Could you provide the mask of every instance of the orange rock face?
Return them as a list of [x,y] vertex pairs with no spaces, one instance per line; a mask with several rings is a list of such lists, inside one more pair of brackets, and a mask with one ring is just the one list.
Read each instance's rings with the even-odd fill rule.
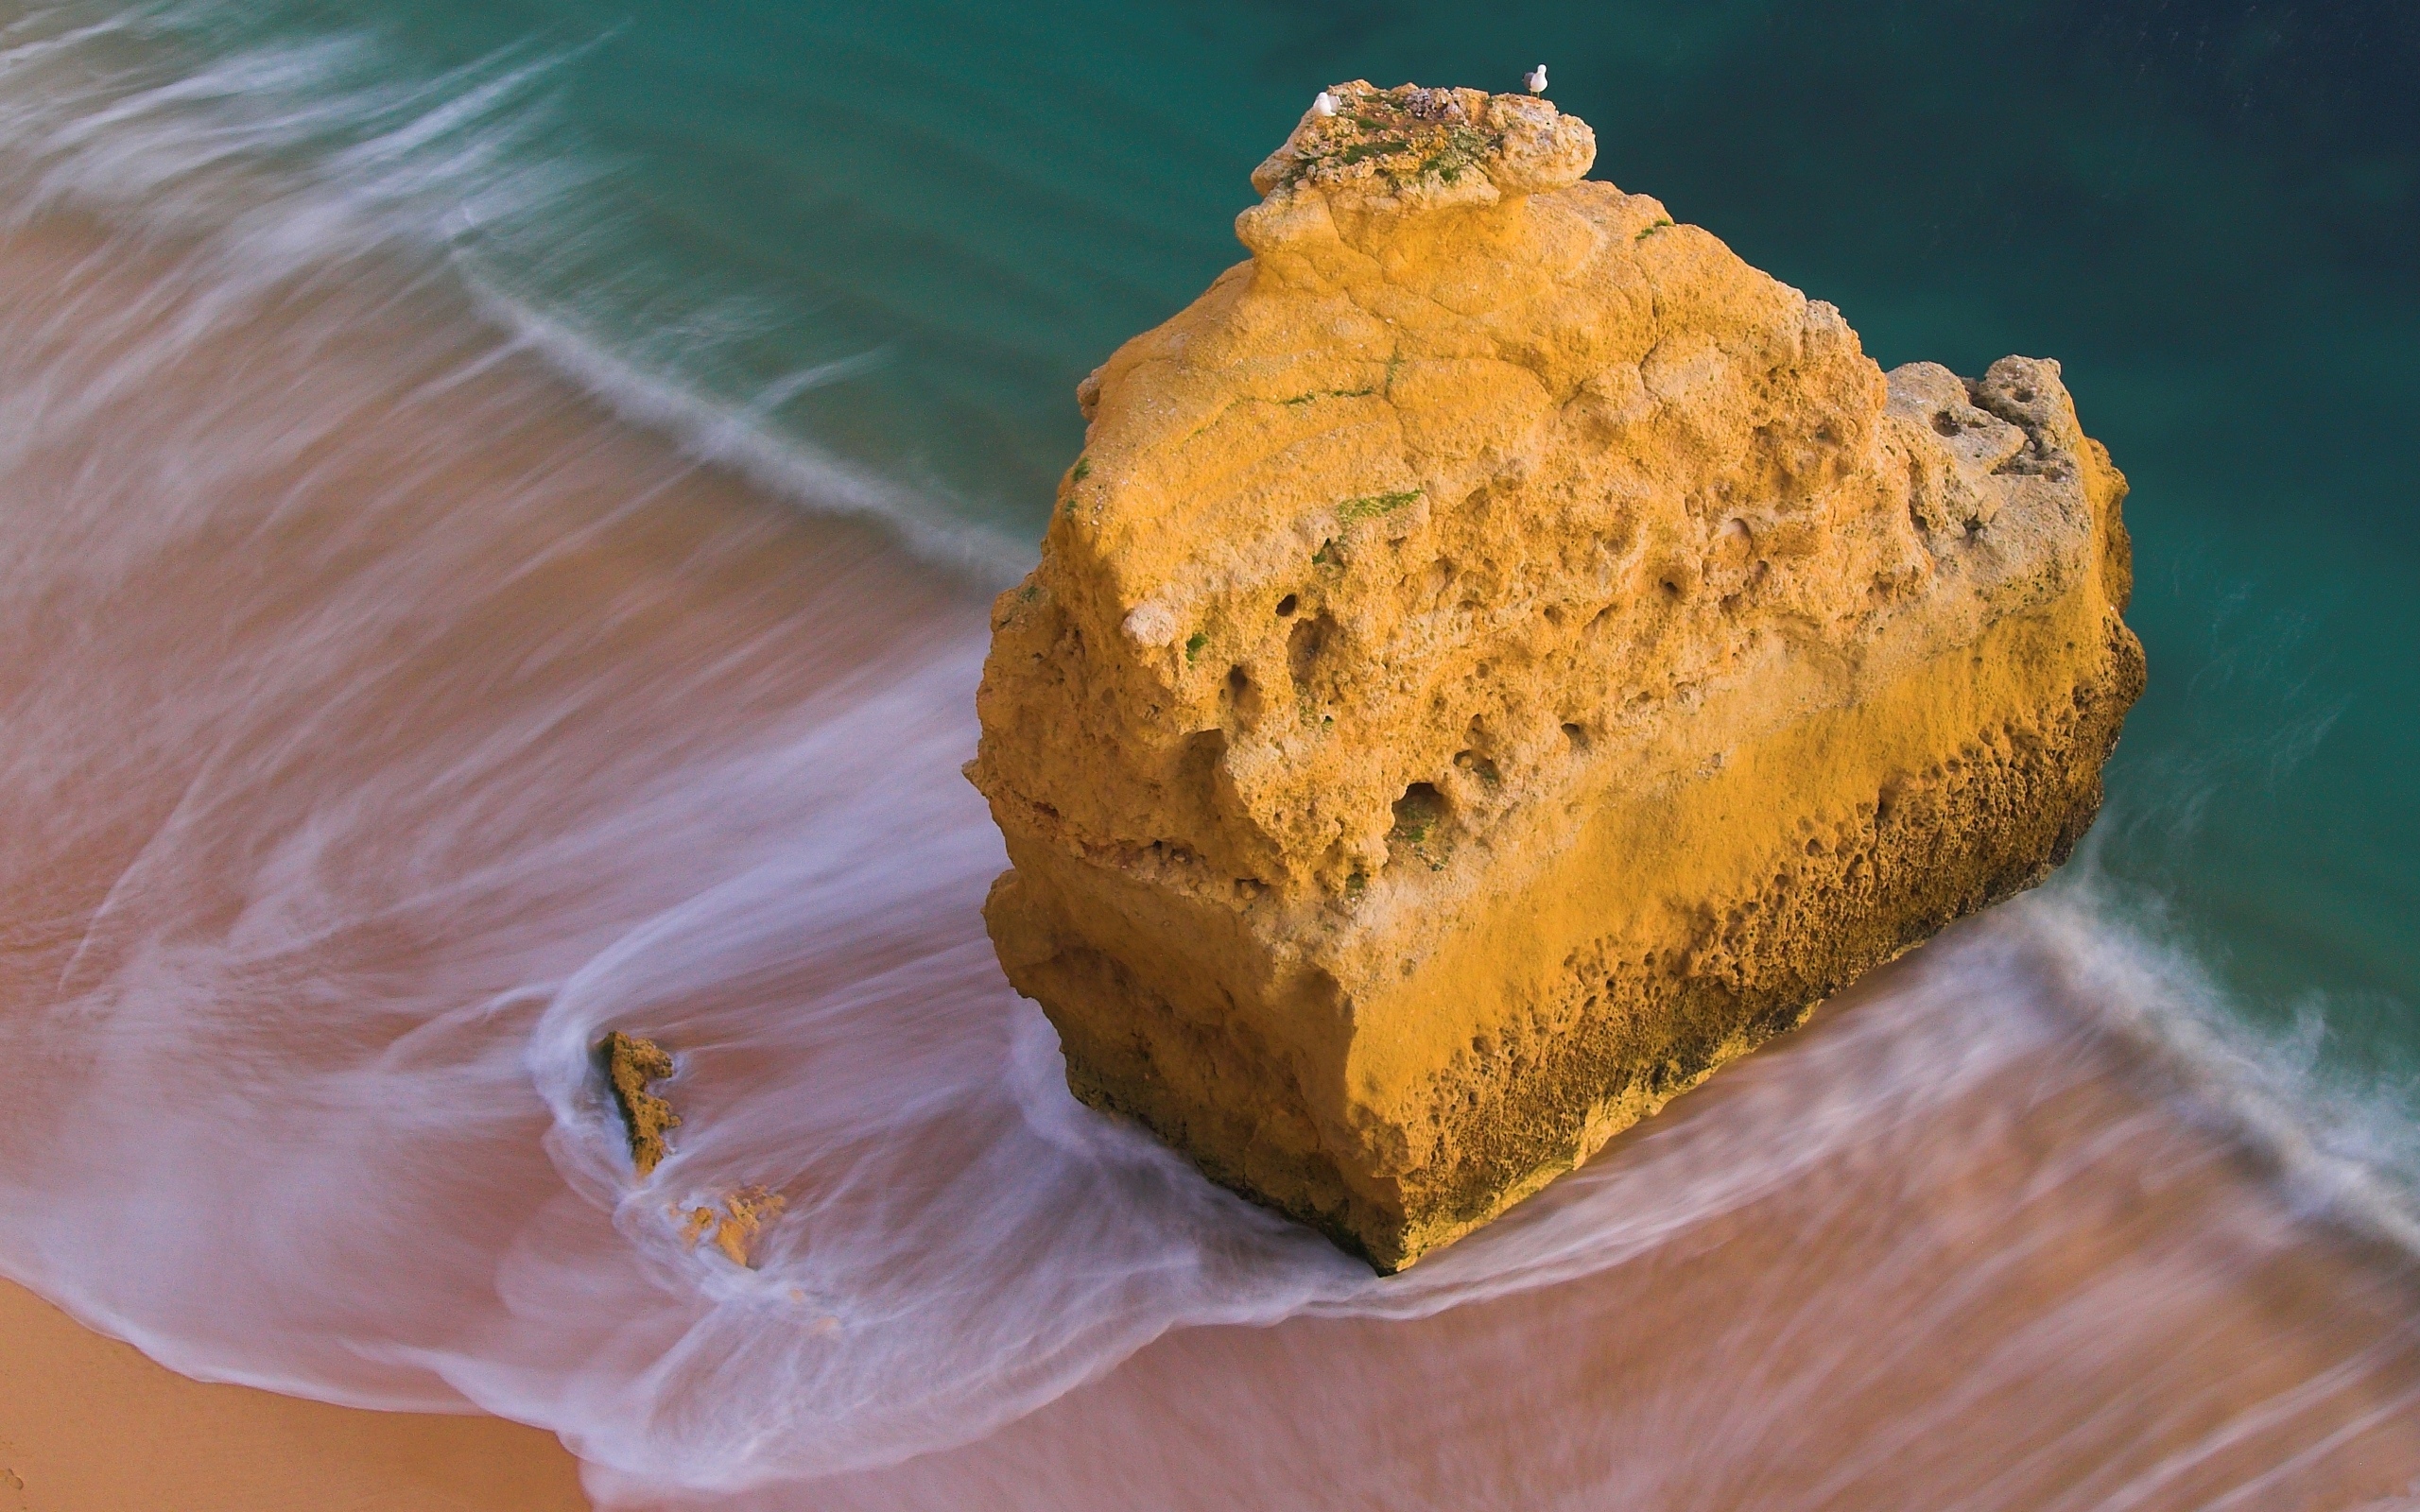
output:
[[666,1153],[666,1136],[682,1122],[668,1101],[650,1091],[652,1083],[672,1076],[675,1067],[671,1057],[653,1041],[617,1030],[609,1032],[597,1048],[616,1107],[622,1117],[634,1167],[641,1179],[651,1174]]
[[2119,619],[2130,579],[2118,472],[2080,428],[2055,363],[2007,357],[1974,383],[1925,363],[1883,374],[1837,311],[1765,276],[1650,198],[1592,180],[1588,128],[1533,97],[1351,84],[1254,173],[1265,198],[1236,223],[1251,255],[1168,323],[1132,339],[1080,388],[1088,441],[1063,484],[1038,568],[998,601],[973,765],[1011,854],[986,915],[1009,977],[1058,1024],[1078,1095],[1141,1119],[1219,1180],[1311,1223],[1387,1270],[1480,1224],[1859,974],[2063,859],[2099,805],[2100,766],[2143,678],[2139,645]]

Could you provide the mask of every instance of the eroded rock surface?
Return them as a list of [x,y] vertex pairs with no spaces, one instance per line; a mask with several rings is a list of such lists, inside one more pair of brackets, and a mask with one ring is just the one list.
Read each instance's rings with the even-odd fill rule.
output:
[[670,1077],[676,1070],[671,1057],[654,1041],[617,1030],[609,1032],[596,1049],[624,1125],[634,1168],[642,1179],[649,1176],[666,1153],[666,1136],[682,1122],[668,1101],[651,1091],[651,1083]]
[[1037,569],[996,603],[973,780],[988,799],[1011,855],[986,915],[1008,974],[1059,1026],[1077,1094],[1140,1119],[1220,1181],[1314,1225],[1388,1271],[1485,1221],[1861,973],[2063,860],[2099,806],[2100,768],[2143,677],[2139,644],[2118,617],[2130,587],[2120,474],[2081,429],[2054,362],[2010,356],[1971,383],[1929,363],[1882,373],[1836,310],[1764,275],[1651,199],[1592,180],[1589,129],[1539,99],[1351,83],[1335,116],[1308,115],[1253,178],[1266,198],[1236,223],[1251,255],[1169,322],[1132,339],[1079,388],[1088,441],[1063,483]]
[[752,1268],[752,1247],[764,1228],[786,1208],[786,1197],[761,1187],[750,1187],[725,1194],[719,1207],[700,1205],[679,1213],[683,1220],[681,1232],[684,1243],[693,1247],[702,1239],[708,1239],[736,1266]]

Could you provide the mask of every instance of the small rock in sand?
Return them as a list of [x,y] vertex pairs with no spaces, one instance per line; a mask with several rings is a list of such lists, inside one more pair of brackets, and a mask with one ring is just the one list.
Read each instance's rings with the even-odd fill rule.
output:
[[682,1123],[669,1102],[647,1090],[649,1084],[669,1077],[675,1069],[671,1057],[655,1042],[616,1030],[607,1034],[597,1050],[625,1125],[630,1149],[638,1177],[648,1177],[666,1153],[665,1134]]

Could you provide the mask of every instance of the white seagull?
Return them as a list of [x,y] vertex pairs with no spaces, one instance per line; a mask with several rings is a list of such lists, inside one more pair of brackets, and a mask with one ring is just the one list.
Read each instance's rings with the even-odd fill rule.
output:
[[1316,95],[1312,108],[1312,114],[1322,117],[1333,117],[1338,113],[1339,103],[1334,95],[1323,90]]
[[1524,81],[1529,92],[1533,94],[1543,94],[1547,88],[1547,66],[1541,63],[1524,77]]

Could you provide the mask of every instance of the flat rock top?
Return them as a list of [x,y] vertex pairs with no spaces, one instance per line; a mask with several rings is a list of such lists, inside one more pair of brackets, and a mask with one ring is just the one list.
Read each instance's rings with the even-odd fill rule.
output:
[[1425,88],[1407,84],[1384,91],[1357,79],[1324,92],[1336,104],[1335,114],[1307,113],[1285,144],[1253,172],[1253,186],[1266,197],[1309,187],[1335,200],[1349,199],[1402,211],[1496,202],[1500,198],[1569,186],[1582,179],[1595,159],[1592,129],[1541,98],[1464,89]]

